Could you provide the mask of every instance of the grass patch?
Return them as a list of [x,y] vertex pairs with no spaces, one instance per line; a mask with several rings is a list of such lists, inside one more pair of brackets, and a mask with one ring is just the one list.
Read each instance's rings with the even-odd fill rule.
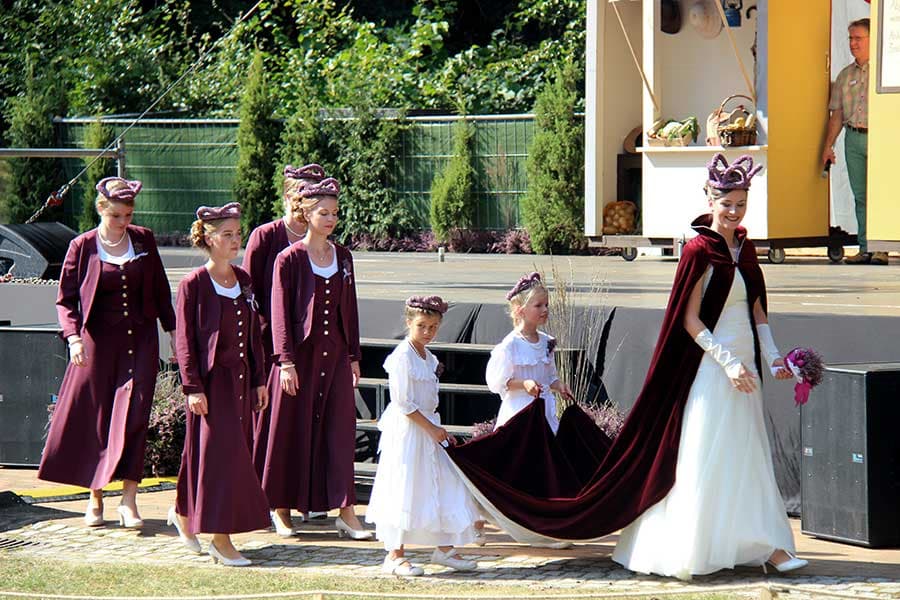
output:
[[[488,596],[508,598],[519,596],[546,598],[568,594],[590,594],[593,590],[582,588],[569,591],[541,588],[533,583],[528,585],[499,585],[476,582],[450,583],[427,577],[412,580],[308,574],[279,569],[233,569],[186,563],[179,567],[133,564],[95,563],[86,564],[28,556],[15,552],[2,552],[0,556],[0,599],[6,592],[102,596],[203,596],[305,592],[320,590],[340,591],[341,595],[324,593],[322,600],[372,599],[372,594],[389,594],[398,599],[424,595],[453,598]],[[734,594],[685,594],[665,597],[683,600],[724,600],[742,597]],[[657,597],[650,593],[646,600]]]

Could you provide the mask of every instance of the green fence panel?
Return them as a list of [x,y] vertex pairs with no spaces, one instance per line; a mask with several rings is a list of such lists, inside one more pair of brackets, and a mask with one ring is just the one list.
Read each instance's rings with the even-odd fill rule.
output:
[[[237,120],[149,119],[128,130],[124,140],[127,177],[142,180],[144,187],[135,211],[135,222],[165,233],[188,231],[197,205],[221,204],[232,200],[232,186],[237,160]],[[515,115],[507,117],[475,118],[475,150],[474,154],[476,210],[475,227],[479,229],[508,229],[521,227],[519,203],[527,188],[525,168],[528,146],[533,136],[534,125],[530,115]],[[435,175],[446,165],[452,151],[452,120],[414,118],[402,137],[399,156],[395,157],[394,193],[398,201],[408,205],[420,228],[429,229],[430,190]],[[63,119],[56,122],[59,147],[83,147],[89,121],[85,119]],[[73,189],[65,208],[67,222],[76,225],[85,199],[81,187]],[[84,160],[68,159],[62,161],[66,177],[71,179],[85,164]],[[106,121],[119,135],[131,123],[127,119],[114,119]],[[94,195],[92,191],[87,200],[93,202]]]

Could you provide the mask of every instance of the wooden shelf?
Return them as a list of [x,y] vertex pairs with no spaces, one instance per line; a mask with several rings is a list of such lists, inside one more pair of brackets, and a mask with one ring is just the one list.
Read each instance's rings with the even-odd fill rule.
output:
[[720,146],[693,145],[691,146],[656,146],[640,147],[635,150],[640,153],[673,153],[696,152],[710,153],[715,152],[758,152],[767,151],[769,145],[736,146],[727,148]]

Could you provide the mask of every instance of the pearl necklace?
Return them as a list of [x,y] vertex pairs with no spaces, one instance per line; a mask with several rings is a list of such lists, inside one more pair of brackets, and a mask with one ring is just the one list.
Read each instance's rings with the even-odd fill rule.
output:
[[283,219],[284,224],[287,230],[294,236],[299,239],[304,237],[303,234],[300,234],[295,231],[289,226],[288,221],[287,219]]
[[110,242],[109,240],[105,239],[103,235],[101,234],[98,228],[98,236],[103,244],[111,248],[115,247],[122,243],[125,238],[127,234],[127,230],[123,234],[119,240],[115,242]]

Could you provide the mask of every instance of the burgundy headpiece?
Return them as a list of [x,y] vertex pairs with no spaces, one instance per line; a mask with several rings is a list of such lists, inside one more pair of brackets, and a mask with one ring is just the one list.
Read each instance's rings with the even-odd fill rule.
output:
[[506,294],[506,298],[508,301],[520,293],[528,290],[538,285],[542,284],[541,275],[537,272],[533,272],[530,274],[522,277],[510,291]]
[[[102,179],[96,184],[96,190],[106,198],[113,201],[132,201],[142,189],[142,182],[138,180],[128,180],[115,176]],[[122,182],[126,186],[115,190],[109,190],[108,185],[114,182]]]
[[239,202],[232,202],[220,207],[212,207],[202,206],[197,209],[196,216],[200,221],[212,221],[230,218],[240,218],[241,214],[241,208]]
[[762,165],[753,166],[753,159],[748,155],[742,155],[729,166],[728,162],[722,153],[716,153],[707,165],[708,171],[708,186],[720,190],[749,190],[751,183],[750,179],[763,169]]
[[448,305],[440,296],[430,296],[426,297],[422,296],[412,296],[406,300],[406,306],[412,308],[437,312],[442,315],[445,314],[448,309]]
[[317,164],[313,163],[300,167],[295,167],[288,165],[284,167],[283,176],[286,178],[301,180],[309,180],[317,182],[321,182],[325,177],[325,173],[324,168]]
[[340,190],[340,185],[336,179],[329,177],[317,183],[310,184],[302,190],[300,192],[301,198],[307,198],[317,196],[332,196],[336,198],[339,196]]

